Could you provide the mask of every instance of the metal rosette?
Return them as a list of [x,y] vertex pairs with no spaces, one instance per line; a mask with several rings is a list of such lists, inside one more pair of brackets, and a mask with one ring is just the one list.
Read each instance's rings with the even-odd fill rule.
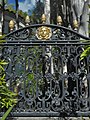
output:
[[40,27],[36,30],[36,37],[40,40],[49,40],[50,39],[52,35],[52,31],[51,28],[44,26]]

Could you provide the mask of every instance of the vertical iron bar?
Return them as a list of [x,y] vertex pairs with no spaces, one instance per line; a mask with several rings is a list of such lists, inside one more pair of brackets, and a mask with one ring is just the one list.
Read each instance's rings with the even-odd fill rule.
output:
[[15,29],[19,29],[19,22],[18,9],[19,7],[18,0],[15,0],[16,4],[16,22],[17,28]]

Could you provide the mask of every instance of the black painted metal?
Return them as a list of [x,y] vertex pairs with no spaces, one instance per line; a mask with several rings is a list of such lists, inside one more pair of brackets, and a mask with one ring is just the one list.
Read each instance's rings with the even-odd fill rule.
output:
[[[18,94],[18,102],[16,106],[13,110],[11,114],[13,116],[90,116],[90,61],[90,56],[89,56],[83,60],[80,60],[80,56],[84,49],[84,46],[89,44],[84,40],[89,40],[90,38],[84,37],[86,36],[81,35],[74,31],[64,27],[55,25],[43,25],[41,24],[37,25],[31,25],[22,29],[20,29],[9,34],[5,37],[7,43],[1,44],[1,54],[4,59],[8,62],[8,64],[5,68],[6,74],[6,81],[8,86],[12,91],[16,91]],[[52,37],[48,40],[38,40],[36,36],[36,32],[37,28],[42,26],[46,26],[51,28],[52,32]],[[2,110],[0,115],[4,114]]]

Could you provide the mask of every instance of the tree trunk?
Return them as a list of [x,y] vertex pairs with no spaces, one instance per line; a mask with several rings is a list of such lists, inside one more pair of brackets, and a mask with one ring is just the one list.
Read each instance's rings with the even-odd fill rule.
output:
[[90,4],[90,0],[75,0],[72,2],[73,16],[73,20],[77,19],[76,20],[78,21],[79,25],[78,31],[79,33],[84,35],[88,37],[89,33],[88,35],[88,26],[89,22],[88,24],[89,18],[89,14],[88,16],[89,12],[89,9],[88,4]]
[[46,0],[44,1],[45,9],[44,7],[44,12],[46,16],[46,20],[47,18],[46,23],[48,23],[49,25],[50,21],[50,0]]
[[86,0],[88,1],[84,2],[82,13],[81,18],[79,29],[79,33],[80,33],[88,37],[89,35],[88,31],[89,19],[89,9],[88,5],[90,0]]

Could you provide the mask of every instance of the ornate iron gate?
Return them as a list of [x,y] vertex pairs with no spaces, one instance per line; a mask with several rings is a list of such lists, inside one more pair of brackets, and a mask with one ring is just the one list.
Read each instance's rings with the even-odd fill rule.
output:
[[[83,42],[83,40],[87,40],[90,39],[81,35],[80,35],[76,32],[64,27],[55,25],[39,24],[37,25],[31,25],[13,32],[9,34],[5,37],[6,41],[7,42],[2,45],[1,46],[2,56],[8,63],[8,64],[5,68],[6,74],[6,78],[7,84],[11,90],[16,92],[17,90],[18,96],[18,102],[11,114],[13,116],[82,116],[90,116],[90,56],[89,56],[83,60],[80,60],[80,56],[83,50],[84,50],[84,46],[88,44],[87,42]],[[2,110],[1,115],[4,114]]]

